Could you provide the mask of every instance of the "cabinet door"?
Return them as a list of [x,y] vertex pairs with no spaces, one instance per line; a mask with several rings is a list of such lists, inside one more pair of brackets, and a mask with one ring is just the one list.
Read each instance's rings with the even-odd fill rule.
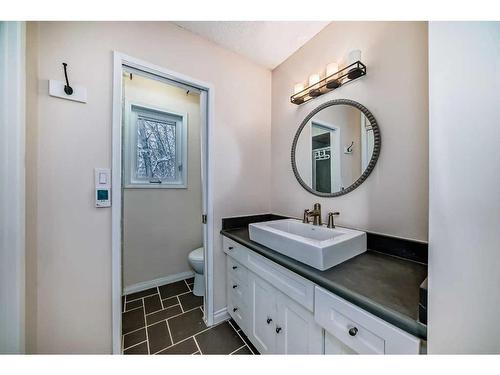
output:
[[322,328],[315,322],[313,313],[312,313],[288,297],[283,294],[278,292],[277,299],[277,319],[275,328],[276,338],[276,354],[323,354],[323,339]]
[[325,331],[325,354],[358,354],[355,352],[340,341],[335,337],[329,333]]
[[276,305],[275,301],[277,292],[275,288],[252,273],[249,273],[249,288],[251,301],[250,306],[251,315],[250,334],[250,339],[261,354],[271,353],[275,353],[276,337],[274,327],[274,323],[276,312]]

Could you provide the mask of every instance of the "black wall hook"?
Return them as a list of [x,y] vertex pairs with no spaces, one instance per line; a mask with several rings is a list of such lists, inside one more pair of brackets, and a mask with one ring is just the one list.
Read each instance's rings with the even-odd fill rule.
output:
[[354,142],[352,141],[350,145],[351,146],[348,146],[346,151],[348,152],[352,152],[352,150]]
[[62,63],[62,64],[64,68],[64,72],[65,76],[66,84],[64,87],[64,92],[68,95],[72,95],[73,93],[73,89],[69,84],[69,82],[67,74],[67,63]]

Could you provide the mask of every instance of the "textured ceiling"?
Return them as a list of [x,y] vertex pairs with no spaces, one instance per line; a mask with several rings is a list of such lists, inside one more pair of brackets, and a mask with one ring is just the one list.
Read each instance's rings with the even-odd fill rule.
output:
[[326,26],[330,22],[309,21],[209,21],[175,21],[177,25],[212,41],[230,50],[242,55],[259,64],[269,69],[273,69],[279,65]]

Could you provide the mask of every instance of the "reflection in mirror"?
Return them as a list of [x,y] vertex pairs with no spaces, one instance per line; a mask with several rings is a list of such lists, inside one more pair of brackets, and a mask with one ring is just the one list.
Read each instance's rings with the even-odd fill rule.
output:
[[343,104],[329,106],[317,112],[306,122],[297,139],[295,153],[295,164],[299,175],[308,188],[314,192],[330,194],[335,193],[340,193],[356,182],[368,167],[374,151],[375,139],[373,126],[363,112],[354,106]]

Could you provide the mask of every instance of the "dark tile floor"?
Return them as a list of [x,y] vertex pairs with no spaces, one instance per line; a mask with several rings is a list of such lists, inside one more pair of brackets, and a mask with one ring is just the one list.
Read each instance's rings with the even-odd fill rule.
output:
[[259,354],[235,322],[231,319],[209,328],[205,324],[203,320],[203,298],[192,294],[193,279],[191,278],[169,284],[130,294],[123,297],[122,302],[123,307],[122,322],[122,346],[124,354]]

